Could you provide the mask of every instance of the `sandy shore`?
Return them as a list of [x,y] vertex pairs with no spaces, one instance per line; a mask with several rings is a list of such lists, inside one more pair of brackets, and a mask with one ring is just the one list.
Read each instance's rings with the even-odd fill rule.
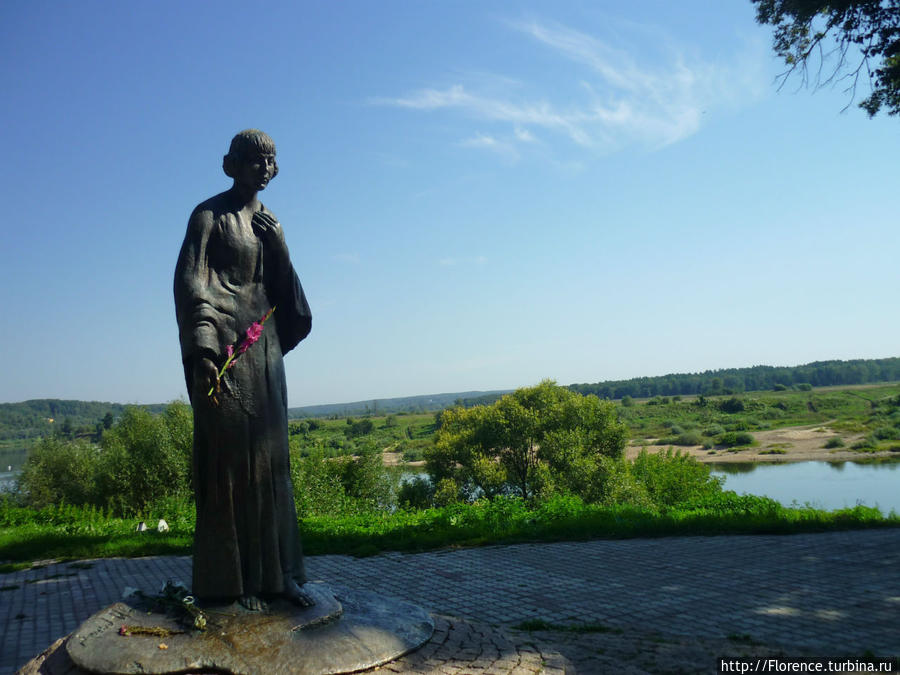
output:
[[[688,453],[704,463],[749,462],[853,461],[889,458],[900,459],[900,453],[882,452],[873,453],[852,451],[849,447],[863,436],[858,434],[841,434],[821,425],[787,427],[773,430],[750,432],[757,441],[758,445],[738,451],[718,448],[711,451],[700,446],[675,446],[673,449]],[[652,453],[665,450],[672,446],[651,444],[646,446],[628,445],[626,449],[626,458],[633,459],[645,448]],[[401,453],[384,452],[384,464],[390,466],[403,464]],[[841,436],[846,444],[843,448],[829,449],[824,447],[827,441],[834,436]],[[410,462],[408,466],[424,466],[425,461]]]
[[[884,452],[872,453],[852,451],[849,447],[863,436],[859,435],[840,434],[821,425],[798,427],[787,427],[774,430],[750,432],[758,442],[757,446],[737,451],[722,449],[707,450],[700,446],[687,446],[674,448],[688,453],[702,462],[718,463],[731,462],[789,462],[812,461],[854,461],[892,457],[897,457],[898,453]],[[628,445],[625,456],[633,460],[644,447],[650,452],[658,452],[671,446],[651,445],[646,446]],[[846,444],[843,448],[829,449],[824,447],[827,441],[834,436],[841,436]]]

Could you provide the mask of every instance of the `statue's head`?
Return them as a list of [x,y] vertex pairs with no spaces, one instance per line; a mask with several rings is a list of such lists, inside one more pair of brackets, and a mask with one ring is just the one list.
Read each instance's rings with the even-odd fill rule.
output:
[[[236,178],[238,166],[243,162],[251,160],[261,155],[275,155],[276,151],[274,141],[265,133],[256,129],[248,129],[238,133],[232,140],[228,154],[223,157],[223,169],[228,178]],[[273,179],[278,172],[277,161],[274,165]]]

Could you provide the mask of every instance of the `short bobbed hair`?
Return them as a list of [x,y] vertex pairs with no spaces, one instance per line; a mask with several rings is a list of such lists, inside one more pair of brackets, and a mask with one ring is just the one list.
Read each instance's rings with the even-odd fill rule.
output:
[[[276,151],[274,141],[265,133],[257,129],[248,129],[238,133],[232,140],[229,151],[223,158],[223,170],[228,177],[233,179],[237,174],[237,167],[240,162],[260,154],[268,154],[275,155]],[[274,165],[273,179],[278,172],[277,161]]]

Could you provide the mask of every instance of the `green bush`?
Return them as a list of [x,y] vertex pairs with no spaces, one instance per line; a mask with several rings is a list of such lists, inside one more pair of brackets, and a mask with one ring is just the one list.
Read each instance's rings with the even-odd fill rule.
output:
[[192,458],[192,414],[186,403],[176,402],[171,404],[163,415],[155,416],[142,408],[127,407],[120,421],[103,435],[102,448],[97,475],[97,483],[100,503],[110,506],[116,513],[125,515],[142,512],[156,499],[189,493]]
[[443,507],[460,501],[460,493],[459,488],[456,483],[452,478],[443,478],[436,484],[433,500],[435,507]]
[[20,495],[25,502],[37,508],[60,503],[108,508],[118,515],[131,515],[145,512],[155,501],[171,497],[186,498],[190,495],[191,467],[193,429],[191,408],[182,402],[172,402],[162,415],[155,416],[139,406],[127,408],[119,421],[103,433],[100,447],[82,440],[67,441],[56,438],[44,438],[30,451],[19,480]]
[[36,508],[62,503],[100,505],[97,487],[98,462],[100,447],[83,440],[69,441],[54,437],[45,437],[33,446],[28,454],[19,478],[20,491],[26,502]]
[[721,401],[717,404],[720,410],[726,413],[732,414],[744,411],[745,409],[745,404],[739,397],[733,397]]
[[347,418],[348,427],[343,431],[348,439],[364,436],[370,434],[374,429],[374,424],[371,419],[366,418],[358,421],[353,421],[352,418]]
[[639,481],[632,470],[632,463],[621,459],[602,457],[599,461],[591,477],[589,488],[584,491],[584,502],[609,506],[623,505],[650,510],[655,508],[653,500],[648,493],[646,486]]
[[718,436],[725,433],[725,428],[718,424],[713,424],[708,427],[703,431],[703,435],[709,437],[713,437]]
[[754,436],[747,432],[740,432],[730,431],[719,435],[716,439],[717,445],[728,447],[746,446],[755,444]]
[[703,445],[703,438],[701,433],[697,430],[689,430],[691,431],[686,431],[678,436],[675,441],[674,445],[686,446]]
[[337,461],[333,461],[324,454],[321,449],[314,448],[305,456],[301,456],[297,453],[292,453],[290,468],[296,507],[300,520],[313,516],[338,515],[347,515],[357,513],[356,504],[346,494],[341,478],[342,464]]
[[402,482],[398,491],[397,498],[398,505],[403,508],[414,510],[428,508],[432,505],[435,489],[428,477],[423,475],[416,475]]
[[878,440],[900,440],[900,429],[892,426],[882,426],[874,430],[873,433],[874,438]]
[[669,450],[654,454],[643,451],[634,459],[632,472],[637,482],[644,487],[653,503],[660,507],[670,507],[692,499],[706,498],[719,494],[724,478],[712,476],[708,467],[689,455]]
[[828,449],[845,447],[845,443],[843,439],[839,436],[835,436],[828,439],[825,444],[824,447]]
[[313,448],[306,457],[294,451],[291,456],[291,475],[298,517],[349,516],[388,510],[395,504],[396,480],[383,464],[382,454],[370,440],[357,449],[358,457],[346,456],[332,457],[320,448]]

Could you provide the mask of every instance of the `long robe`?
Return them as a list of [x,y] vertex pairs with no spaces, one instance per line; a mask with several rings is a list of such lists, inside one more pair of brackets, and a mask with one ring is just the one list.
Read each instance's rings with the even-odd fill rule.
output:
[[[287,256],[271,255],[251,227],[230,208],[228,193],[223,193],[199,205],[192,213],[176,267],[174,293],[185,376],[194,416],[193,480],[197,512],[193,567],[193,593],[200,598],[209,599],[282,593],[285,575],[302,584],[306,581],[289,468],[286,383],[282,357],[311,331],[311,313],[298,278]],[[212,404],[205,391],[194,391],[193,368],[197,359],[208,356],[220,369],[226,359],[226,346],[239,345],[249,326],[275,305],[275,311],[265,324],[260,339],[236,360],[223,378],[218,407]]]

